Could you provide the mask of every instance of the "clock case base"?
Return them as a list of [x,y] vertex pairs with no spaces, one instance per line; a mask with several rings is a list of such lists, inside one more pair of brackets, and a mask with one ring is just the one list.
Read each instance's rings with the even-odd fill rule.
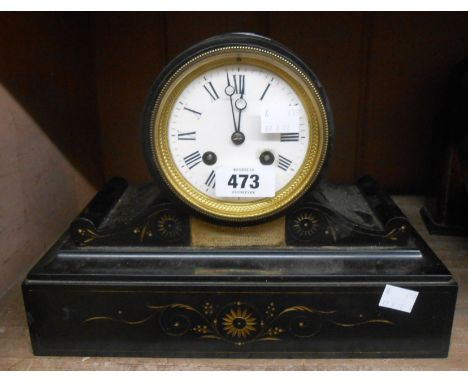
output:
[[[190,218],[162,198],[155,186],[129,187],[123,179],[112,179],[72,224],[63,236],[29,273],[23,284],[23,293],[34,355],[47,356],[127,356],[265,358],[332,358],[447,357],[458,285],[450,273],[418,234],[388,195],[370,178],[363,178],[355,185],[322,185],[285,217],[285,245],[273,248],[198,248],[190,246]],[[379,307],[379,302],[386,283],[420,292],[411,313]]]

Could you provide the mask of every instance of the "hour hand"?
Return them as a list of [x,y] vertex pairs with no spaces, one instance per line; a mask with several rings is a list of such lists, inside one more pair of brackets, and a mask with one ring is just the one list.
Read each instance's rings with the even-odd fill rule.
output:
[[[240,98],[235,101],[235,105],[239,112],[240,113],[246,108],[247,104],[246,100],[243,98],[243,94]],[[239,126],[238,127],[239,129]]]
[[240,92],[241,96],[235,102],[236,109],[238,110],[238,119],[236,132],[240,132],[241,124],[241,114],[243,110],[247,107],[247,103],[245,99],[244,98],[244,88],[245,90],[244,77],[240,75],[239,81],[240,79]]

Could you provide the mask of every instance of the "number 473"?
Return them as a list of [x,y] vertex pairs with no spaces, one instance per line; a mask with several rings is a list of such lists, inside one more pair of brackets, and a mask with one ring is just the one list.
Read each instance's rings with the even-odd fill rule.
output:
[[257,189],[259,186],[259,176],[255,174],[247,175],[249,174],[233,174],[230,178],[228,182],[228,185],[233,187],[234,189],[238,187],[242,189],[246,188],[247,184],[248,179],[249,181],[248,186],[252,189]]

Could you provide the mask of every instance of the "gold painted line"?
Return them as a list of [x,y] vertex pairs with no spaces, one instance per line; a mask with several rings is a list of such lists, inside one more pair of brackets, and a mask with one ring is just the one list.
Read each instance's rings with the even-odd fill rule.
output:
[[149,316],[141,320],[135,321],[129,321],[121,319],[116,319],[111,317],[105,316],[99,316],[91,317],[81,322],[82,324],[93,321],[100,321],[105,320],[110,321],[127,324],[128,325],[138,325],[143,323],[147,321],[153,317],[154,313]]
[[277,316],[278,317],[289,312],[295,312],[299,311],[302,312],[317,313],[326,315],[329,314],[333,314],[337,312],[336,310],[327,311],[323,311],[307,307],[308,306],[292,306],[288,308],[287,308],[280,312]]
[[343,327],[354,327],[368,324],[373,323],[378,323],[390,325],[396,325],[392,321],[380,319],[369,320],[361,322],[355,323],[343,323],[335,321],[331,319],[327,318],[326,320],[334,324],[335,325]]

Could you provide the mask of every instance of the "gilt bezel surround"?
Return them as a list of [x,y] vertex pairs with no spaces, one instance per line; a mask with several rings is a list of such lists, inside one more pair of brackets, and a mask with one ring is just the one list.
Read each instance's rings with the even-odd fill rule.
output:
[[[318,178],[330,150],[329,136],[333,128],[329,114],[329,106],[323,105],[326,98],[318,89],[315,81],[288,58],[269,49],[244,43],[233,43],[225,46],[215,47],[195,55],[184,62],[167,78],[153,102],[147,106],[151,108],[148,130],[149,134],[149,147],[153,163],[156,167],[158,177],[162,179],[169,190],[181,201],[199,214],[218,221],[227,222],[255,222],[267,219],[277,215],[299,199]],[[274,197],[245,202],[229,202],[217,199],[202,193],[187,181],[177,167],[170,152],[168,134],[170,114],[177,99],[187,84],[206,71],[222,66],[236,64],[246,64],[269,70],[287,82],[294,90],[303,104],[309,121],[310,138],[305,158],[297,173],[289,183],[278,191]]]

